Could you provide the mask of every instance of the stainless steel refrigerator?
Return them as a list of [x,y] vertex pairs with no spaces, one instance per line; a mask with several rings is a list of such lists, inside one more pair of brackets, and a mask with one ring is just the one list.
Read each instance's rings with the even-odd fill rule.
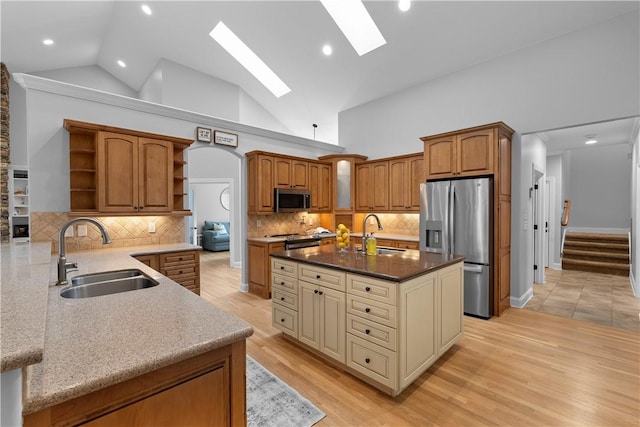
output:
[[488,178],[464,179],[440,181],[429,181],[421,185],[420,234],[420,250],[461,255],[465,256],[464,269],[464,313],[485,318],[492,317],[493,282],[492,253],[493,243],[492,216],[492,180]]

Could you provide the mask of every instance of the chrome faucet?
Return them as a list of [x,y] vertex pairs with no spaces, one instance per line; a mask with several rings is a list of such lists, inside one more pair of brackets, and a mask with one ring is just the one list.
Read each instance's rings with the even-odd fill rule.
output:
[[58,279],[56,285],[68,285],[67,272],[78,268],[77,262],[67,262],[65,250],[65,233],[68,228],[75,223],[82,222],[88,222],[93,224],[100,230],[104,244],[108,244],[112,242],[109,234],[103,224],[93,218],[85,217],[79,217],[69,221],[62,226],[59,232],[59,247],[58,270]]
[[366,215],[363,220],[362,227],[362,251],[366,253],[366,244],[367,240],[366,233],[366,222],[369,217],[373,217],[376,219],[378,227],[378,231],[382,231],[383,229],[380,220],[376,214],[371,213]]

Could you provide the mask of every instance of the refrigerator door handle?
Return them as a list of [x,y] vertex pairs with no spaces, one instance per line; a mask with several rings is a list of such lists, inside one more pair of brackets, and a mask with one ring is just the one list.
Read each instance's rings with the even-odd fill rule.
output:
[[463,268],[464,268],[464,271],[467,271],[473,273],[482,273],[482,266],[476,265],[469,265],[465,264]]
[[454,213],[455,205],[455,186],[451,185],[449,194],[449,225],[448,223],[449,231],[449,238],[450,242],[449,249],[449,253],[454,254],[455,252],[454,243],[455,245],[455,237],[454,233],[455,227],[455,211]]

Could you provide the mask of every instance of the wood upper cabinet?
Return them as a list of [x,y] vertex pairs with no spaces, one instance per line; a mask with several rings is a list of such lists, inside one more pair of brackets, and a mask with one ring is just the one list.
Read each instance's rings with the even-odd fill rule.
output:
[[274,158],[269,155],[254,153],[247,154],[248,180],[248,209],[249,213],[272,213],[274,205],[273,196],[273,188]]
[[70,211],[77,214],[140,215],[174,214],[189,215],[190,211],[184,207],[185,193],[185,170],[184,151],[193,141],[184,139],[89,123],[65,120],[63,125],[69,133],[70,163]]
[[388,190],[389,182],[389,165],[388,161],[376,161],[363,163],[356,166],[356,204],[355,209],[358,211],[373,211],[377,212],[389,210],[389,194]]
[[308,162],[300,160],[284,158],[274,157],[274,177],[273,188],[280,188],[308,189]]
[[424,157],[425,163],[426,179],[435,179],[465,176],[474,176],[494,173],[495,130],[490,128],[453,135],[449,134],[439,137],[420,138],[424,141],[425,147]]
[[109,132],[98,132],[98,168],[99,172],[98,189],[98,207],[101,212],[170,212],[173,208],[173,147],[171,143],[166,141]]
[[420,205],[419,199],[420,191],[419,189],[420,183],[424,182],[424,159],[423,155],[416,155],[411,157],[391,159],[389,161],[389,210],[394,211],[419,211]]
[[318,162],[309,162],[309,189],[311,193],[311,212],[330,212],[332,209],[332,190],[333,186],[332,177],[332,165]]

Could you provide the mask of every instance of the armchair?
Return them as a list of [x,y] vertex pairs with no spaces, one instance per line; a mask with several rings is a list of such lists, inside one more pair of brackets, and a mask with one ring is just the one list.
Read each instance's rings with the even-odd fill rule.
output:
[[230,233],[229,235],[230,227],[230,222],[221,222],[205,221],[203,227],[201,244],[203,249],[211,251],[224,251],[229,250]]

